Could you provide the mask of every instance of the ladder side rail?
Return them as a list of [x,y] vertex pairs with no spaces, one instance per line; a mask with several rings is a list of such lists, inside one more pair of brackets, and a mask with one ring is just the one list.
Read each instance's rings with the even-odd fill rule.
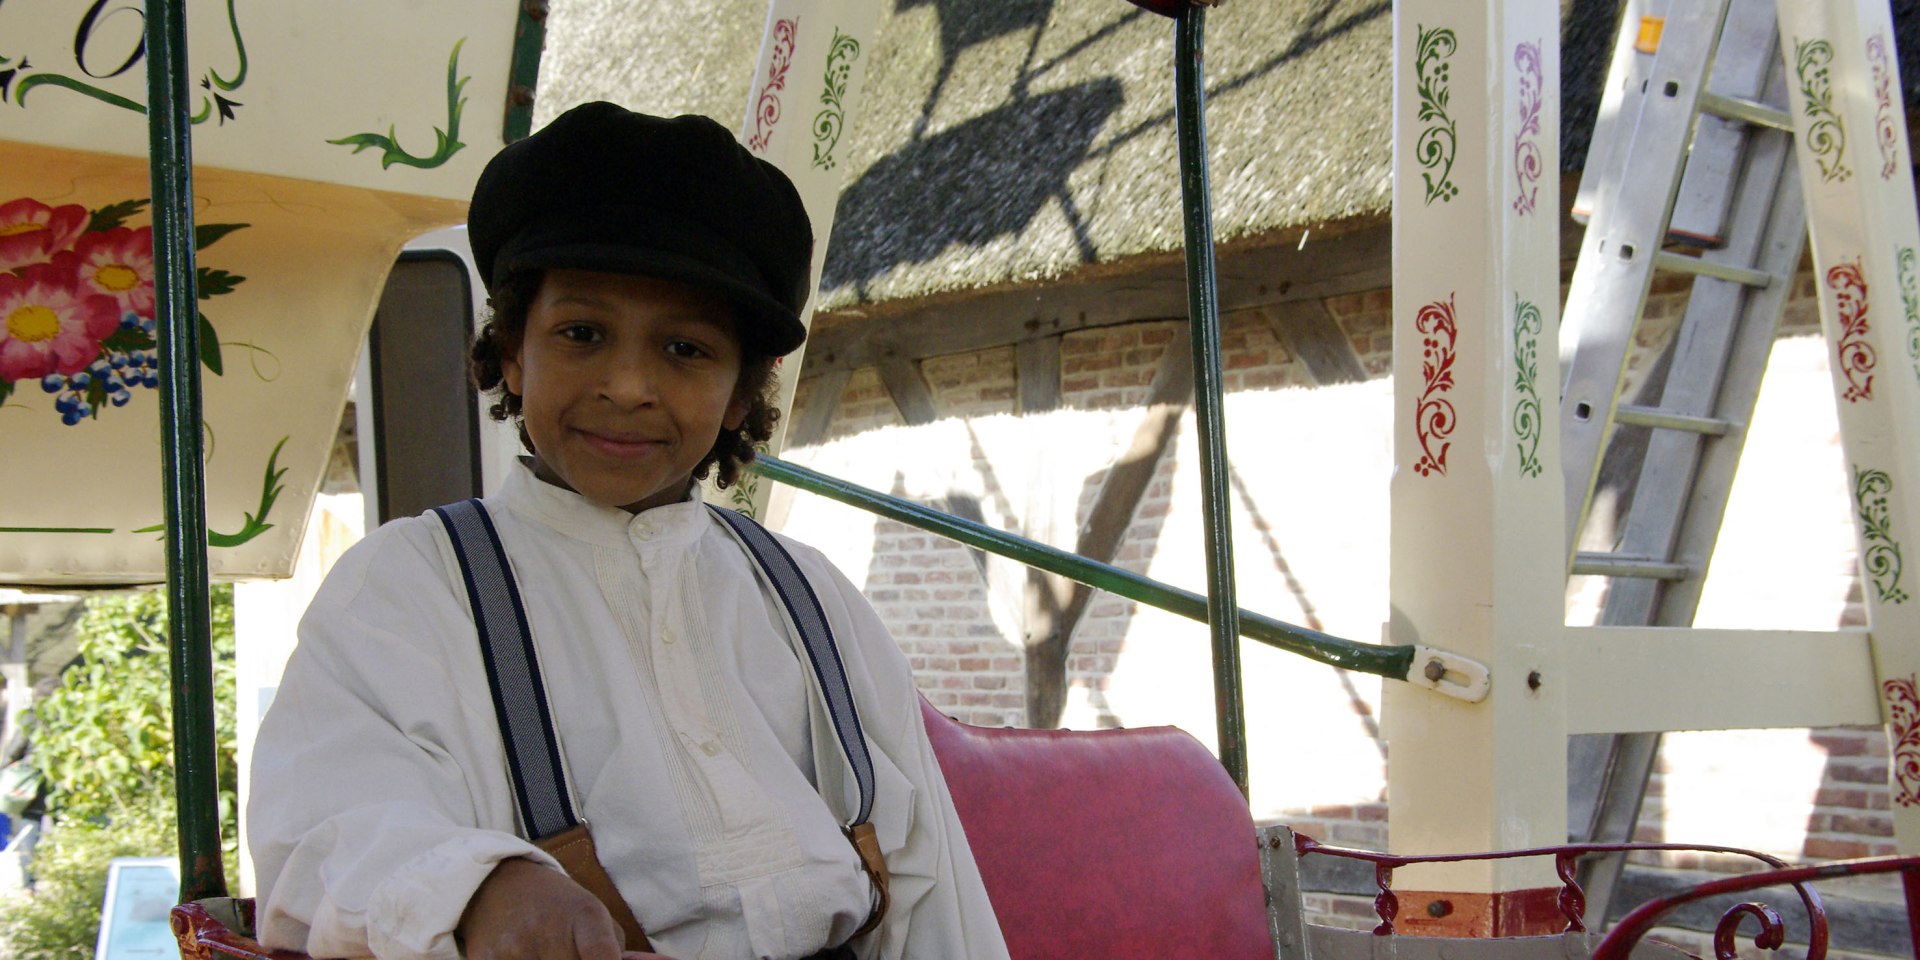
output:
[[1563,385],[1562,462],[1564,475],[1568,558],[1577,550],[1605,444],[1612,431],[1612,417],[1632,340],[1651,281],[1654,263],[1680,183],[1684,155],[1697,113],[1697,102],[1712,63],[1716,37],[1727,10],[1728,0],[1685,5],[1671,16],[1644,93],[1629,90],[1620,118],[1633,170],[1658,171],[1631,181],[1624,166],[1619,175],[1602,181],[1595,197],[1596,213],[1585,234],[1567,300],[1561,345],[1563,358],[1574,347]]
[[1664,13],[1667,0],[1626,0],[1617,32],[1606,78],[1580,181],[1571,208],[1574,219],[1586,224],[1593,214],[1601,184],[1625,171],[1632,125],[1624,116],[1630,97],[1640,98],[1643,85],[1651,75],[1653,57],[1635,55],[1638,26],[1643,16],[1656,16]]
[[[1707,89],[1702,91],[1700,116],[1687,157],[1687,166],[1669,223],[1668,239],[1718,249],[1729,238],[1734,193],[1725,187],[1739,176],[1749,136],[1748,123],[1720,115],[1715,111],[1761,99],[1774,72],[1776,24],[1770,0],[1734,0],[1724,21]],[[1784,102],[1769,97],[1767,103]]]

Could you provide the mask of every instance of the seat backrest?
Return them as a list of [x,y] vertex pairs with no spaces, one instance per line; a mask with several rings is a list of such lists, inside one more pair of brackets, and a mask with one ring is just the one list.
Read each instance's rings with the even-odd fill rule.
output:
[[1172,727],[1087,732],[980,728],[953,721],[922,700],[929,736],[1014,960],[1124,960],[1186,956],[1225,960],[1271,960],[1273,953],[1253,824],[1246,800],[1216,759],[1193,737]]

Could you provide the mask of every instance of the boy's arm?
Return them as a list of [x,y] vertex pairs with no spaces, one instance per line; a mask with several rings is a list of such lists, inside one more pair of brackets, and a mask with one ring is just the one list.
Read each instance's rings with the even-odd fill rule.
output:
[[456,632],[474,629],[444,581],[430,542],[383,530],[345,556],[321,589],[302,624],[300,642],[260,730],[254,756],[247,826],[261,893],[257,916],[261,940],[269,946],[328,956],[432,957],[447,960],[457,955],[453,933],[474,893],[502,861],[518,858],[559,870],[549,857],[513,833],[514,819],[494,719],[460,697],[466,673],[482,670],[447,655]]

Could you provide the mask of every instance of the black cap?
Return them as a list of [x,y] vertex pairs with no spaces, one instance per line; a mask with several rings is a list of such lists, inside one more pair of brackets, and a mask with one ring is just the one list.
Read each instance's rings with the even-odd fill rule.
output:
[[476,184],[468,217],[469,242],[490,290],[496,290],[514,273],[530,269],[569,268],[660,277],[719,292],[740,307],[741,338],[778,357],[794,350],[806,337],[800,314],[808,293],[814,235],[800,196],[790,180],[774,165],[751,154],[717,123],[699,115],[667,119],[636,113],[606,101],[574,107],[531,136],[507,146],[489,162]]

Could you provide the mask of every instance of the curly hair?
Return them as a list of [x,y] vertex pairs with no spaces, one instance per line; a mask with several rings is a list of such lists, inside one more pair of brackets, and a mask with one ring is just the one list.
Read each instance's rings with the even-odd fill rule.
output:
[[[543,271],[527,271],[511,275],[489,298],[489,316],[475,336],[469,350],[469,371],[476,388],[495,397],[489,412],[494,421],[515,421],[523,445],[530,452],[537,452],[522,418],[522,398],[506,388],[502,361],[517,354],[524,337],[529,311],[545,277]],[[774,401],[776,357],[756,349],[743,336],[741,370],[734,396],[749,398],[749,408],[739,428],[722,429],[715,443],[691,474],[696,481],[705,479],[710,469],[717,467],[716,485],[723,489],[737,482],[755,457],[760,444],[770,439],[781,414]]]

